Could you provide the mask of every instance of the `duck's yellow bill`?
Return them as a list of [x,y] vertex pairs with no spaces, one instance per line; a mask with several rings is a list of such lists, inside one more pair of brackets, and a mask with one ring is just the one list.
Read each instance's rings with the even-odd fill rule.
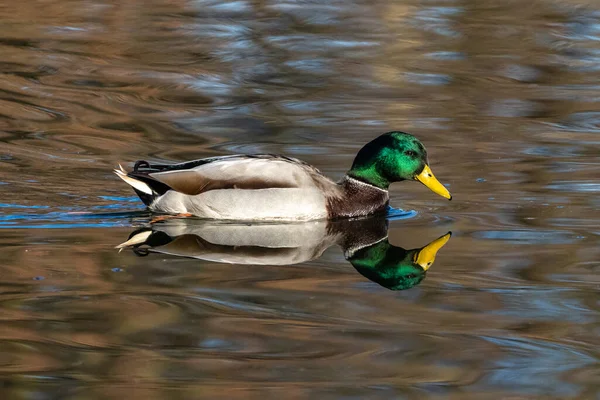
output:
[[437,194],[452,201],[452,197],[450,193],[437,179],[433,174],[429,166],[425,164],[423,171],[414,178],[422,183],[432,191]]
[[414,256],[413,262],[419,265],[426,271],[430,268],[434,261],[438,251],[447,243],[451,236],[451,232],[448,233],[430,243],[417,252]]

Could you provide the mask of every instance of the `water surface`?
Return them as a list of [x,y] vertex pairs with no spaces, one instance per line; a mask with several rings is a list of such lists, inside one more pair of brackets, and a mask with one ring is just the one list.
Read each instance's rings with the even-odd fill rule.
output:
[[[0,393],[2,398],[108,399],[113,398],[317,398],[596,399],[599,392],[600,185],[598,178],[600,135],[600,5],[586,1],[377,1],[373,2],[211,1],[33,1],[3,3],[0,7],[0,223],[1,262]],[[455,197],[450,203],[413,182],[392,185],[391,204],[410,213],[391,212],[388,243],[406,249],[417,249],[451,230],[453,234],[422,281],[407,290],[393,291],[357,272],[339,245],[323,246],[322,255],[286,265],[233,264],[152,252],[146,256],[113,249],[135,231],[149,226],[150,217],[129,189],[110,170],[120,162],[130,166],[134,160],[175,161],[234,153],[273,152],[301,158],[336,179],[344,175],[361,145],[392,128],[416,134],[428,148],[432,169]]]

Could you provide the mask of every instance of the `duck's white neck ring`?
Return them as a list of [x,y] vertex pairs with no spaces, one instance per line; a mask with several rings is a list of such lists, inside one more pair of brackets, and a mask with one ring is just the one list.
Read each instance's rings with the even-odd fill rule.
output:
[[345,178],[346,181],[351,181],[351,182],[359,185],[366,186],[370,188],[376,189],[382,192],[387,193],[388,193],[388,190],[387,189],[383,189],[371,184],[361,181],[350,176],[346,175]]

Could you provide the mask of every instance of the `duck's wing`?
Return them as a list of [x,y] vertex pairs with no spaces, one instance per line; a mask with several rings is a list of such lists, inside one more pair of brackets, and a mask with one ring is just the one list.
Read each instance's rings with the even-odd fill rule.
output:
[[255,189],[278,188],[325,188],[334,183],[315,168],[297,159],[282,156],[266,155],[242,155],[218,157],[171,165],[152,164],[145,162],[136,162],[136,169],[128,175],[135,178],[150,179],[167,186],[171,189],[189,195],[195,195],[212,190],[221,189]]

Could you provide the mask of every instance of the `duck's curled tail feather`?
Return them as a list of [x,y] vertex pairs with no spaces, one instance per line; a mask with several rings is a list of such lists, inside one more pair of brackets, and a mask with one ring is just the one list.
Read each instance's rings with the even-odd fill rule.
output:
[[154,194],[149,185],[140,180],[130,176],[127,173],[119,163],[119,169],[115,169],[114,172],[115,174],[138,191],[150,195]]
[[146,161],[136,161],[133,172],[127,173],[119,163],[118,169],[114,169],[114,173],[133,188],[142,201],[148,206],[158,197],[170,190],[170,187],[150,177],[148,174],[152,172],[160,171],[162,166],[155,167]]

